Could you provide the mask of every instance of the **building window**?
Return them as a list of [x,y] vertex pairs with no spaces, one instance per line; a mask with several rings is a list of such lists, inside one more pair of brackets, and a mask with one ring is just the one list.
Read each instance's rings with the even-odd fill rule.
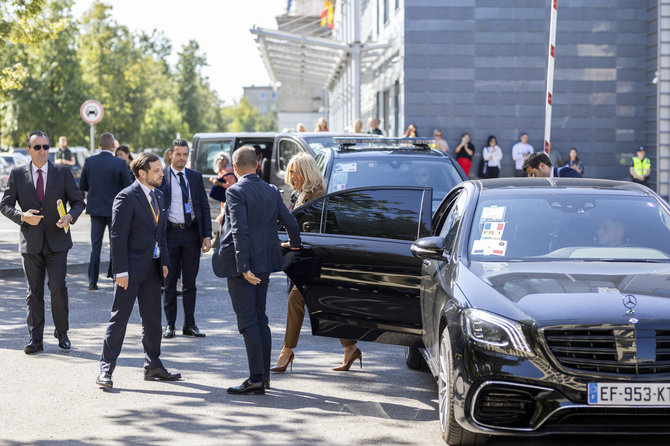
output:
[[389,12],[390,6],[389,4],[390,0],[383,0],[383,23],[386,24],[388,23],[389,19]]
[[263,99],[267,98],[266,97],[266,93],[265,92],[261,92],[260,94],[260,98]]
[[395,10],[397,11],[399,10],[399,6],[400,0],[395,0]]

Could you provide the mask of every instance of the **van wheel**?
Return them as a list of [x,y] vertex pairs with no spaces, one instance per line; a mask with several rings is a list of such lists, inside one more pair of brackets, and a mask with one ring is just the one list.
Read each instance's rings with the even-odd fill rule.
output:
[[453,364],[450,340],[447,327],[442,332],[440,343],[439,356],[438,391],[439,413],[440,425],[443,439],[449,446],[466,446],[483,445],[488,442],[489,436],[480,434],[473,433],[462,428],[455,420],[453,412]]

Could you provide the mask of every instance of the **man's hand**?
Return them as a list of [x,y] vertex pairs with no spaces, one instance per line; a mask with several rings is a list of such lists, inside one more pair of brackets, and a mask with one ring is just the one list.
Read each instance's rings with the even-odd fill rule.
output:
[[59,228],[63,228],[71,224],[72,220],[72,216],[68,213],[59,219],[56,224]]
[[164,265],[162,266],[163,278],[166,278],[168,274],[168,267]]
[[211,239],[210,237],[206,237],[203,239],[202,246],[202,251],[203,253],[207,253],[211,248]]
[[261,281],[261,279],[260,279],[254,275],[251,271],[246,271],[248,272],[243,273],[244,278],[251,284],[254,285],[258,285]]
[[281,242],[281,247],[284,248],[290,248],[290,250],[295,251],[300,250],[300,248],[294,248],[290,246],[290,242],[283,242],[282,244]]
[[22,215],[22,221],[23,221],[31,225],[35,225],[39,224],[39,223],[43,217],[42,215],[35,215],[40,211],[33,209],[31,209],[27,211]]
[[128,275],[124,275],[126,276],[118,277],[117,275],[116,279],[116,283],[117,285],[125,290],[127,290],[129,277]]

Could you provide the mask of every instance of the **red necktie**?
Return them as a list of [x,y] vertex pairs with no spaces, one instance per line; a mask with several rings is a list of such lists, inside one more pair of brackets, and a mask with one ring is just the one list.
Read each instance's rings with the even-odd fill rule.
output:
[[38,176],[36,188],[37,189],[37,193],[40,203],[42,203],[44,198],[44,182],[41,169],[37,169]]

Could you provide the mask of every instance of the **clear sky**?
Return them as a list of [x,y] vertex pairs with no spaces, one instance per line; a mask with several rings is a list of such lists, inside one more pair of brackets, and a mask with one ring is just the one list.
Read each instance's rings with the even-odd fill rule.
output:
[[[192,39],[198,41],[201,51],[205,53],[209,64],[203,72],[210,80],[211,85],[228,104],[241,98],[243,86],[257,85],[268,85],[270,81],[260,56],[254,35],[248,32],[253,26],[276,29],[275,16],[284,14],[287,0],[105,0],[113,6],[112,15],[115,20],[133,30],[142,30],[150,32],[154,29],[161,30],[171,40],[173,47],[172,63],[176,62],[176,55],[184,43]],[[76,0],[73,10],[74,17],[79,18],[92,2],[84,0]]]

